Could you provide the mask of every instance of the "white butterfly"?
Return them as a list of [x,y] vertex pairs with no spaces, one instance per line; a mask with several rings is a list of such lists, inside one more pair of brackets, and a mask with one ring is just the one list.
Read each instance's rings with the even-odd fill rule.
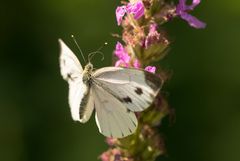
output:
[[105,67],[94,71],[93,66],[90,62],[85,66],[84,70],[74,53],[70,50],[62,40],[59,41],[61,47],[60,62],[61,74],[68,83],[69,85],[69,103],[73,120],[83,123],[88,121],[94,109],[95,109],[95,119],[100,132],[107,137],[120,138],[127,136],[135,132],[138,122],[134,112],[142,111],[149,107],[152,104],[162,85],[162,80],[154,74],[141,70],[132,68],[110,67]]

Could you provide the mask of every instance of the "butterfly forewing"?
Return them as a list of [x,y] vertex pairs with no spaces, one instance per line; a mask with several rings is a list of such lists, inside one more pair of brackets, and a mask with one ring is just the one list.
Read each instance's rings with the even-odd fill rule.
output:
[[94,78],[95,80],[99,85],[100,86],[126,106],[129,110],[137,112],[138,111],[142,111],[150,106],[158,93],[161,87],[162,82],[160,78],[153,74],[142,70],[140,70],[129,68],[128,68],[105,67],[98,70],[94,73]]
[[61,48],[60,55],[60,64],[61,74],[65,80],[69,81],[73,80],[78,77],[80,77],[81,74],[83,70],[81,65],[77,58],[74,54],[61,39],[59,39],[60,47]]
[[68,81],[69,87],[69,103],[73,120],[83,122],[87,122],[90,117],[92,113],[94,107],[93,102],[93,98],[91,99],[90,95],[91,91],[88,85],[84,84],[82,80],[82,74],[83,70],[81,65],[77,58],[74,54],[61,39],[59,39],[60,47],[61,47],[60,58],[60,64],[61,74],[66,81]]

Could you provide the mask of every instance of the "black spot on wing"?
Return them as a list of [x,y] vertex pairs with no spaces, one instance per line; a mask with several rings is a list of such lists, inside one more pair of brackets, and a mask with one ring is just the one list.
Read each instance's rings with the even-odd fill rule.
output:
[[124,98],[122,98],[122,102],[128,103],[132,103],[132,99],[128,96]]
[[132,131],[129,127],[128,129],[131,134],[132,132]]
[[67,73],[67,78],[72,80],[72,73]]
[[135,128],[137,126],[135,122],[132,120],[131,120]]
[[76,77],[75,76],[74,78],[73,73],[67,73],[67,80],[76,81],[74,80],[78,78]]
[[135,93],[139,95],[143,94],[143,92],[141,88],[140,87],[136,87],[135,92]]

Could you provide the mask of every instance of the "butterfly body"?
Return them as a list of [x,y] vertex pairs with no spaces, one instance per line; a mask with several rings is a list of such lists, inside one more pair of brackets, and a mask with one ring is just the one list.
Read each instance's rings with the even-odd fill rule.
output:
[[93,65],[90,63],[88,63],[85,67],[83,71],[83,82],[86,83],[90,83],[91,82],[91,78],[93,70]]
[[60,63],[61,73],[63,77],[69,84],[69,103],[73,120],[83,123],[88,121],[94,110],[95,110],[95,117],[100,133],[108,137],[121,138],[130,135],[136,130],[138,122],[134,112],[142,111],[149,107],[152,104],[162,85],[161,79],[155,75],[146,71],[132,68],[110,67],[106,67],[95,70],[93,70],[93,65],[89,62],[83,70],[79,61],[73,53],[65,44],[62,40],[59,40],[61,48]]

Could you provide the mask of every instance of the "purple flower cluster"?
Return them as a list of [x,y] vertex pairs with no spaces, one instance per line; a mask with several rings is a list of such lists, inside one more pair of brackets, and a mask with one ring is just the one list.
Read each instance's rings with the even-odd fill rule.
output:
[[[121,23],[125,14],[132,14],[135,20],[137,20],[141,18],[144,14],[145,9],[142,0],[139,0],[134,3],[129,3],[126,5],[118,6],[116,10],[116,17],[118,25],[121,25]],[[131,60],[131,57],[123,46],[120,42],[117,42],[115,50],[115,56],[117,56],[118,60],[116,61],[115,66],[129,67],[140,68],[141,68],[141,65],[138,59]],[[157,31],[157,24],[152,24],[150,27],[149,32],[143,45],[147,47],[151,45],[154,41],[158,41],[160,36],[160,35]],[[152,66],[148,66],[144,69],[147,71],[153,73],[155,73],[156,69],[156,67]]]
[[[116,61],[115,66],[118,67],[118,66],[127,67],[133,66],[133,67],[138,69],[139,67],[140,69],[141,65],[138,59],[135,59],[132,64],[131,62],[131,58],[123,46],[120,42],[117,42],[116,47],[114,52],[116,57],[120,60]],[[155,73],[156,69],[156,67],[152,66],[148,66],[144,69],[147,71],[153,73]]]
[[117,7],[116,12],[116,17],[118,25],[121,25],[121,23],[125,14],[133,14],[134,18],[134,19],[138,20],[140,18],[144,15],[144,5],[142,1],[140,0],[135,3],[129,3],[126,5],[121,6]]
[[176,14],[186,21],[187,21],[189,25],[193,27],[199,29],[207,27],[205,26],[207,25],[203,22],[199,20],[195,17],[189,14],[188,11],[192,11],[196,6],[200,4],[201,0],[193,0],[191,5],[187,5],[186,2],[186,0],[179,0],[179,3],[176,8]]

